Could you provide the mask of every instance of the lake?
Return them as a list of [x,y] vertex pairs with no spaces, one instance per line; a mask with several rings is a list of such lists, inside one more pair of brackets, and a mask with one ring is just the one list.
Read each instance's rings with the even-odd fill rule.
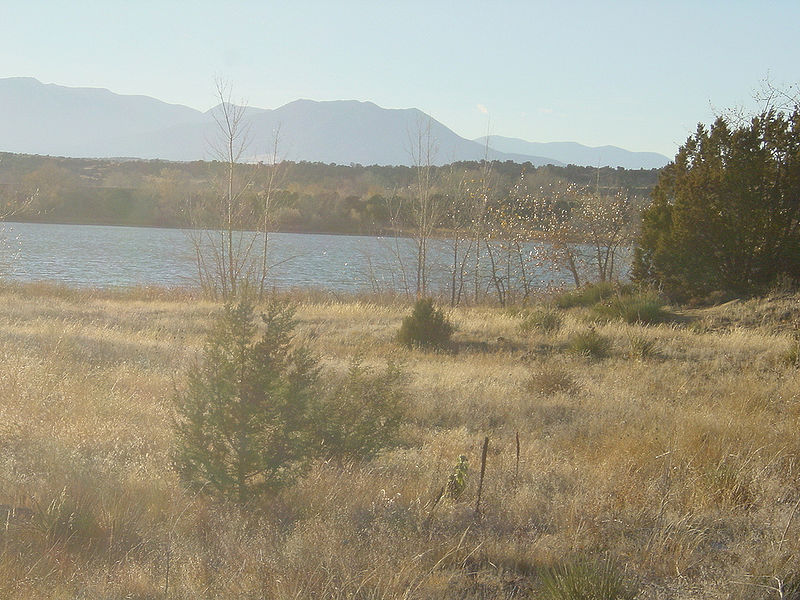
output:
[[[175,229],[105,226],[13,223],[0,223],[0,266],[3,276],[16,281],[50,281],[78,287],[179,286],[195,285],[197,272],[191,241],[187,231]],[[414,248],[412,240],[366,236],[311,234],[271,233],[269,237],[270,255],[270,287],[281,289],[312,287],[344,292],[404,290],[403,266],[410,282],[414,272]],[[449,287],[448,266],[451,262],[452,248],[448,240],[431,240],[429,254],[432,289],[445,290]],[[570,280],[565,273],[540,270],[535,275],[543,285]]]

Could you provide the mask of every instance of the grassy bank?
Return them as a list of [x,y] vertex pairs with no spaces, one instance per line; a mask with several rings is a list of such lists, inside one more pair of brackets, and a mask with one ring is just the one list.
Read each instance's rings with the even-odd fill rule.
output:
[[[800,570],[800,388],[792,323],[800,316],[797,297],[776,297],[690,311],[655,325],[630,324],[584,307],[552,309],[544,327],[529,315],[479,307],[458,309],[448,314],[456,327],[453,352],[437,354],[402,349],[392,340],[409,306],[389,301],[298,297],[298,338],[310,344],[325,372],[344,372],[356,352],[378,366],[389,356],[403,362],[411,405],[400,446],[362,464],[316,463],[295,485],[243,511],[184,490],[171,466],[173,398],[187,366],[197,358],[218,306],[182,292],[94,293],[38,286],[0,287],[0,505],[0,598],[541,598],[541,569],[584,558],[612,561],[627,580],[639,583],[641,598],[779,598],[778,585]],[[461,454],[468,457],[469,476],[464,494],[433,503]],[[480,515],[474,514],[483,437],[490,437]],[[590,331],[606,340],[604,356],[592,356],[575,343]]]

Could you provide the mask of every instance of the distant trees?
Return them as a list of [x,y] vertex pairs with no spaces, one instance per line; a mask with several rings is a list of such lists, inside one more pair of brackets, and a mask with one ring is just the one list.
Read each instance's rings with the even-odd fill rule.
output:
[[638,281],[653,281],[678,300],[719,290],[742,294],[762,292],[778,280],[787,279],[800,283],[800,112],[796,102],[790,112],[768,108],[746,122],[736,123],[730,118],[718,118],[709,129],[701,125],[679,150],[674,161],[664,169],[653,192],[653,203],[643,216],[643,226],[634,260],[634,276]]
[[[0,153],[0,197],[7,201],[28,196],[39,187],[41,191],[39,199],[25,211],[14,215],[16,219],[46,222],[94,223],[176,227],[215,227],[220,217],[202,210],[220,199],[220,185],[209,186],[209,177],[223,183],[224,161],[177,163],[155,160],[125,160],[119,161],[30,156]],[[406,213],[410,207],[416,172],[409,166],[344,166],[279,160],[274,182],[271,207],[272,231],[293,231],[368,234],[390,232],[395,224],[407,233],[412,224]],[[451,229],[449,178],[451,170],[474,197],[461,196],[466,222],[458,224],[464,235],[459,252],[469,247],[472,215],[466,204],[478,199],[477,181],[484,167],[482,162],[468,161],[433,167],[430,172],[435,194],[447,196],[447,206],[440,224],[443,232]],[[605,187],[631,189],[646,197],[655,184],[658,172],[600,168],[599,173]],[[583,186],[594,181],[598,170],[586,167],[525,166],[526,178],[534,176],[537,181],[564,181]],[[489,169],[493,174],[490,184],[500,197],[518,181],[522,166],[514,163],[490,162]],[[266,158],[261,166],[241,161],[241,167],[255,169],[248,199],[261,206],[265,197],[259,195],[268,189],[272,163]],[[402,224],[393,220],[387,204],[391,198],[403,204]],[[247,228],[263,228],[263,220],[255,212]],[[272,154],[273,148],[252,147],[253,152],[266,157]],[[409,263],[409,280],[413,287],[414,265]]]
[[577,288],[588,282],[614,281],[624,275],[623,269],[626,263],[621,254],[632,245],[638,231],[639,217],[643,200],[628,190],[581,186],[559,181],[551,181],[544,184],[523,174],[504,200],[490,208],[488,221],[491,225],[495,245],[486,248],[491,268],[490,275],[500,303],[523,302],[542,284],[543,272],[550,271],[562,278],[566,273]]

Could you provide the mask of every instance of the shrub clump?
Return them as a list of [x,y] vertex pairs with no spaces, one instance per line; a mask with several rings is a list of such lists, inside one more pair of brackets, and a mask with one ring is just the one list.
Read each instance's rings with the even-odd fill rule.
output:
[[528,392],[548,396],[559,392],[572,393],[579,388],[574,376],[562,367],[554,365],[548,365],[532,371],[525,385]]
[[322,457],[339,460],[350,459],[368,459],[384,448],[396,444],[397,434],[406,414],[406,395],[402,370],[394,362],[389,362],[384,371],[378,371],[363,365],[361,357],[356,356],[352,361],[346,377],[331,389],[315,406],[313,421],[318,434]]
[[558,308],[567,309],[577,307],[589,307],[610,298],[619,293],[621,288],[618,284],[610,282],[600,282],[598,283],[585,285],[579,288],[561,294],[555,298],[555,304]]
[[568,341],[567,348],[569,352],[582,355],[593,358],[604,358],[610,355],[611,347],[612,346],[610,338],[602,335],[592,328],[575,334]]
[[794,341],[792,345],[783,353],[783,361],[786,366],[791,367],[796,367],[800,366],[800,341]]
[[594,306],[593,311],[598,318],[609,320],[620,319],[629,324],[656,324],[668,320],[670,314],[663,309],[664,304],[657,294],[649,292],[634,294],[621,294],[609,299]]
[[639,586],[634,582],[627,581],[614,564],[608,560],[599,562],[584,560],[578,560],[547,569],[540,572],[540,577],[545,593],[545,597],[554,600],[633,600],[638,593]]
[[638,333],[628,334],[628,340],[629,344],[628,349],[628,357],[635,360],[642,360],[656,356],[656,345],[654,340]]
[[544,333],[555,333],[562,327],[562,316],[558,311],[550,308],[541,308],[524,315],[519,326],[520,332],[524,334],[535,330]]
[[397,335],[397,341],[401,344],[411,348],[436,349],[444,349],[448,347],[454,328],[442,311],[434,306],[432,298],[420,298],[415,304],[411,314],[403,319],[401,327]]

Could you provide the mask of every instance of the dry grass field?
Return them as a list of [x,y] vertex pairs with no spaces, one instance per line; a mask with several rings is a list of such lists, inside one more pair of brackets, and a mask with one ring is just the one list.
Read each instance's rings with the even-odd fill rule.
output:
[[[207,330],[220,306],[177,291],[87,292],[33,285],[0,287],[0,587],[0,598],[106,599],[209,598],[460,599],[543,598],[542,569],[585,559],[610,562],[644,599],[793,598],[792,576],[800,572],[800,381],[794,326],[800,317],[800,298],[789,294],[682,312],[661,325],[630,325],[618,320],[590,322],[591,311],[583,308],[556,311],[547,326],[526,324],[526,314],[487,307],[461,308],[447,313],[456,327],[453,353],[431,353],[402,349],[392,339],[410,306],[398,301],[296,296],[297,339],[310,344],[325,373],[343,372],[357,352],[377,366],[390,357],[402,362],[410,402],[401,445],[362,463],[316,462],[294,485],[242,509],[184,489],[171,464],[175,396],[188,366],[198,359]],[[433,503],[461,454],[468,456],[469,476],[464,494]],[[592,330],[610,343],[605,358],[572,352],[575,336]],[[475,511],[482,443],[490,437],[479,515]]]

